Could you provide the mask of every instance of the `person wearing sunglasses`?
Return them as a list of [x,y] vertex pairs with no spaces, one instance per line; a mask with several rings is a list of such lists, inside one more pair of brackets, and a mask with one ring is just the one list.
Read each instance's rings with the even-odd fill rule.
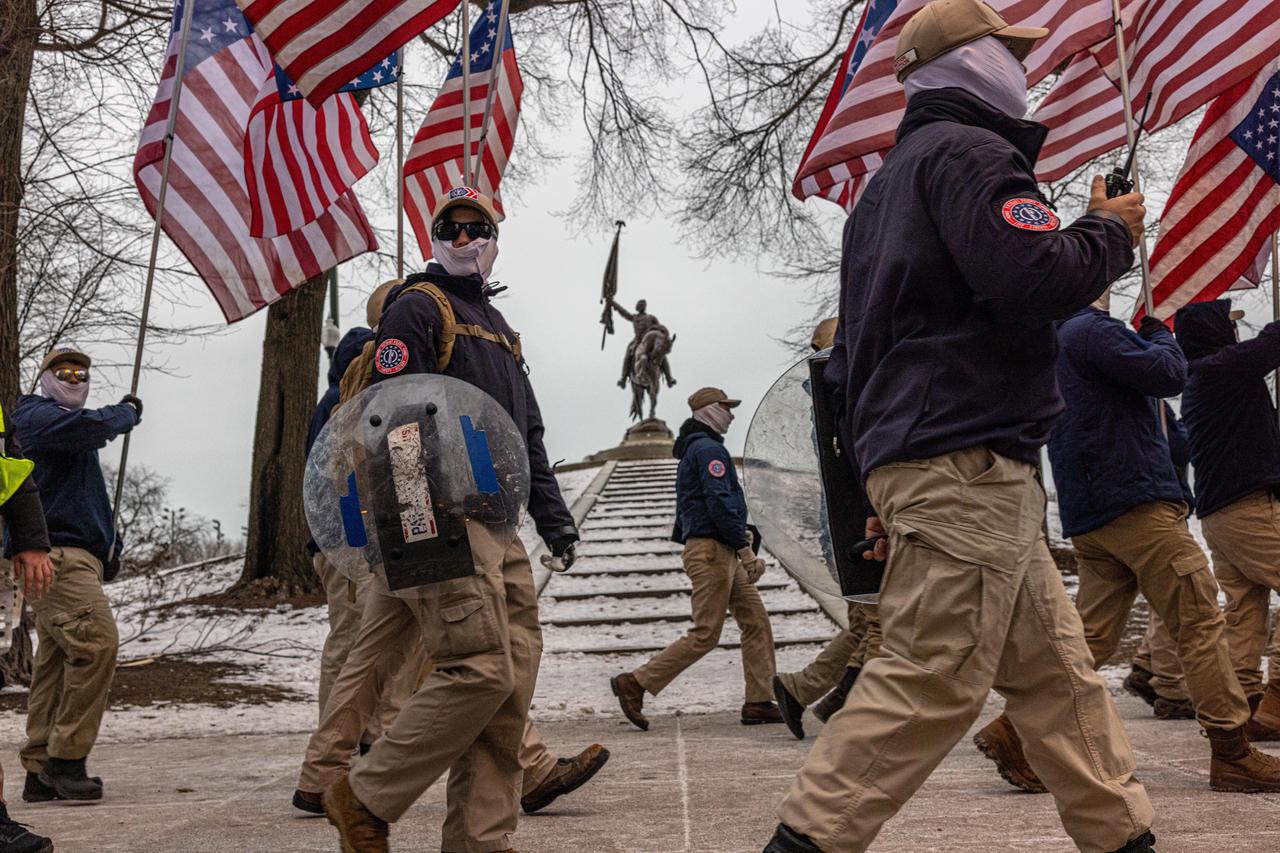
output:
[[28,702],[27,740],[19,755],[28,773],[22,798],[29,802],[56,800],[100,800],[104,794],[101,779],[88,777],[85,761],[96,741],[115,668],[118,637],[114,616],[102,586],[104,568],[118,539],[97,451],[139,424],[143,402],[128,394],[117,404],[94,409],[85,406],[92,383],[91,357],[70,346],[52,348],[42,361],[37,379],[38,393],[21,396],[11,415],[11,429],[35,465],[32,475],[44,508],[55,575],[46,596],[32,603],[39,643]]
[[[485,593],[474,597],[476,607],[466,614],[440,604],[440,597],[457,584],[437,584],[414,610],[428,656],[436,665],[381,738],[323,793],[325,813],[352,849],[379,851],[388,849],[389,828],[438,778],[450,772],[442,850],[509,851],[523,797],[525,810],[534,811],[589,779],[608,756],[597,744],[576,759],[540,761],[531,756],[546,752],[535,732],[526,726],[542,645],[530,559],[518,536],[508,546],[479,526],[469,532],[474,555],[505,547],[501,560],[476,561],[477,579],[483,578]],[[473,384],[500,403],[526,438],[531,482],[528,510],[549,550],[569,567],[574,561],[578,529],[562,497],[543,443],[544,427],[518,338],[490,298],[502,289],[489,280],[498,251],[498,219],[489,198],[471,187],[454,187],[438,200],[431,225],[432,264],[390,290],[383,306],[368,377],[372,384],[416,373],[439,373]],[[441,639],[469,637],[466,654],[449,654]],[[474,641],[477,624],[503,624],[482,642]]]

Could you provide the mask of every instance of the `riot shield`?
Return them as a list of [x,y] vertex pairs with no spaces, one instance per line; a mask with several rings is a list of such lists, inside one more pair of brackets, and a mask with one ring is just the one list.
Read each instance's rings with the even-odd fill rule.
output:
[[776,381],[753,414],[744,449],[744,480],[753,522],[759,526],[766,546],[796,580],[811,591],[857,601],[874,602],[877,598],[884,564],[862,559],[860,544],[865,529],[866,511],[851,467],[836,455],[834,411],[820,376],[828,354],[824,352],[797,362]]
[[499,403],[472,384],[437,374],[418,374],[394,378],[372,385],[337,409],[318,437],[308,458],[304,483],[305,510],[313,538],[329,563],[355,581],[372,574],[377,592],[413,597],[439,582],[475,573],[468,532],[478,525],[507,542],[516,535],[529,494],[530,480],[526,443],[511,419]]

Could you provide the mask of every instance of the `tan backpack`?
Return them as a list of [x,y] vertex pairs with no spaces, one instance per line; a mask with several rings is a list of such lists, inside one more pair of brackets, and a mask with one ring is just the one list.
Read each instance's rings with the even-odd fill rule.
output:
[[[441,317],[441,330],[437,346],[437,370],[442,373],[446,370],[451,360],[453,346],[458,334],[480,338],[500,345],[519,363],[523,362],[519,333],[514,333],[514,340],[510,340],[504,334],[491,332],[476,324],[461,324],[456,322],[456,317],[449,299],[437,285],[429,282],[419,282],[405,288],[397,294],[397,298],[411,292],[424,293],[435,300]],[[353,360],[344,373],[340,382],[339,407],[371,384],[371,374],[377,344],[376,339],[365,344],[360,355]]]

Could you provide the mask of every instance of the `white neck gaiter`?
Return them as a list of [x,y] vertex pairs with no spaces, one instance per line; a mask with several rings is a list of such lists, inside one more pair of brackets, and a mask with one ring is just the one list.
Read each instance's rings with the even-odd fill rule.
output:
[[1021,64],[1003,44],[993,36],[986,36],[951,50],[911,73],[904,82],[905,94],[908,100],[917,92],[945,88],[959,88],[981,99],[996,109],[1014,118],[1022,119],[1027,113],[1027,88],[1025,72]]
[[726,433],[733,419],[732,411],[716,402],[693,411],[692,418],[710,427],[722,436]]
[[432,246],[433,258],[441,264],[449,274],[459,276],[479,274],[487,283],[498,253],[498,246],[495,238],[476,239],[461,247],[455,247],[451,241],[443,241],[433,237],[431,242]]
[[77,410],[84,407],[89,391],[89,382],[69,383],[58,380],[50,370],[46,370],[39,376],[39,383],[42,394],[59,405],[69,410]]

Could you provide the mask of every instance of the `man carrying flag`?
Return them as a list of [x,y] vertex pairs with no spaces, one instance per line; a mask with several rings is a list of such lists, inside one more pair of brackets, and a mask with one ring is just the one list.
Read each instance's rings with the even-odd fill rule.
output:
[[1134,773],[1134,755],[1104,681],[1093,671],[1082,628],[1043,537],[1045,495],[1035,476],[1041,448],[1063,404],[1053,375],[1057,348],[1053,325],[1091,303],[1131,266],[1145,211],[1140,193],[1107,200],[1103,179],[1095,177],[1088,213],[1064,229],[1036,186],[1033,168],[1046,129],[1022,118],[1027,108],[1027,76],[1021,63],[1048,29],[1011,26],[980,0],[932,0],[903,27],[892,65],[909,101],[894,144],[845,226],[839,332],[825,377],[843,400],[838,435],[875,511],[864,531],[889,563],[880,595],[882,654],[865,665],[843,708],[830,718],[782,805],[781,822],[765,853],[861,853],[973,724],[993,687],[1006,698],[1008,714],[1027,735],[1029,759],[1055,797],[1065,828],[1081,851],[1150,852],[1153,808]]

